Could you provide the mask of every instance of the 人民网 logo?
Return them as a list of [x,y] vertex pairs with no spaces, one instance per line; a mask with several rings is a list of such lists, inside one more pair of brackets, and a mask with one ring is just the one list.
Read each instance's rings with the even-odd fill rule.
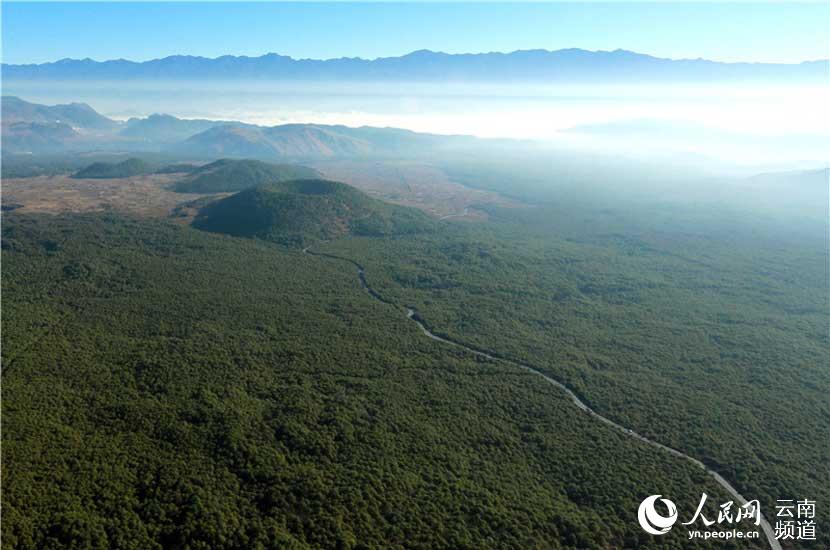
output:
[[[667,533],[678,519],[678,513],[675,504],[670,500],[661,497],[661,495],[652,495],[642,501],[638,510],[638,519],[641,526],[647,533],[654,535],[661,535]],[[657,511],[655,506],[658,498],[667,509],[667,515],[663,515]]]
[[[759,539],[764,530],[774,548],[778,547],[775,539],[787,537],[796,540],[815,540],[814,501],[799,501],[799,517],[804,518],[799,524],[793,521],[785,522],[774,533],[768,523],[762,524],[763,520],[758,499],[744,502],[736,506],[734,501],[723,502],[713,511],[705,511],[708,495],[702,492],[698,506],[689,521],[683,522],[682,526],[692,526],[700,523],[705,529],[688,529],[688,540],[700,539],[704,540],[715,539]],[[638,520],[643,530],[650,535],[663,535],[669,532],[678,520],[678,511],[674,502],[659,495],[650,496],[642,501],[638,510]],[[787,517],[795,517],[796,505],[781,507],[790,512]],[[753,525],[762,529],[739,529],[739,527],[749,527]]]

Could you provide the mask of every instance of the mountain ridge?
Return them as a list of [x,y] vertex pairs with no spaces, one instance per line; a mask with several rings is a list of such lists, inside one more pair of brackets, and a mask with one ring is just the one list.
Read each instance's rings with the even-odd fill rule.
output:
[[90,58],[79,59],[65,58],[57,61],[38,64],[2,64],[3,77],[10,79],[56,79],[74,77],[120,78],[155,78],[168,79],[201,78],[209,79],[246,77],[255,79],[374,80],[483,80],[501,78],[529,80],[602,80],[610,78],[626,80],[651,79],[691,80],[700,79],[728,80],[739,79],[795,78],[818,79],[827,77],[830,60],[810,60],[797,63],[725,62],[696,58],[670,59],[619,49],[611,51],[568,48],[556,50],[534,49],[499,52],[453,54],[423,49],[399,56],[373,58],[347,57],[324,59],[295,58],[275,53],[267,53],[260,56],[240,56],[226,55],[214,58],[186,55],[175,55],[143,61],[120,59],[97,61]]
[[64,104],[46,105],[29,102],[12,95],[3,95],[0,104],[0,110],[2,114],[2,122],[4,126],[15,123],[65,124],[73,128],[81,128],[98,131],[112,130],[118,127],[118,122],[102,115],[86,103],[76,102]]
[[431,134],[391,127],[330,125],[310,123],[293,123],[265,126],[227,120],[183,119],[168,114],[153,114],[143,118],[133,118],[125,122],[107,118],[86,104],[69,104],[81,109],[92,125],[86,126],[84,120],[72,121],[75,126],[62,122],[54,109],[63,109],[64,105],[50,106],[27,102],[15,96],[6,95],[2,97],[3,116],[2,135],[4,153],[32,153],[101,150],[154,151],[192,156],[201,159],[227,157],[264,159],[353,157],[377,154],[392,154],[468,144],[478,140],[472,136]]

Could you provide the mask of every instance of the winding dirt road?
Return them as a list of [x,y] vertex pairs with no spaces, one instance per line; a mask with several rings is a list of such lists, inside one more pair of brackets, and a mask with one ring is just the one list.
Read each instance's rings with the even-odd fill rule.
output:
[[[414,309],[406,307],[406,317],[418,325],[424,335],[436,341],[462,349],[472,354],[494,361],[500,361],[520,368],[532,373],[566,393],[576,407],[601,422],[628,436],[690,462],[703,470],[731,495],[739,505],[747,504],[747,500],[723,477],[700,461],[678,450],[650,439],[599,414],[586,404],[565,384],[545,374],[536,368],[471,346],[433,333]],[[374,299],[397,308],[400,306],[384,298],[367,283],[364,268],[358,263],[351,259],[326,253],[310,251],[310,247],[305,247],[302,253],[347,262],[356,267],[361,287]],[[775,537],[773,528],[761,513],[760,525],[772,550],[782,550],[780,543]]]

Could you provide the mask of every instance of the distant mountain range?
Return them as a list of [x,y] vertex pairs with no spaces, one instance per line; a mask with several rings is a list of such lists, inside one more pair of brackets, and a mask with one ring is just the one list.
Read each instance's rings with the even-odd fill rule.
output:
[[120,132],[121,136],[150,143],[170,143],[186,139],[198,133],[223,124],[243,124],[241,123],[229,122],[200,119],[180,119],[171,115],[163,114],[153,114],[145,118],[132,118],[128,120]]
[[452,54],[422,50],[402,56],[373,59],[345,58],[324,60],[298,59],[271,53],[259,57],[231,56],[212,58],[178,55],[142,62],[120,59],[100,62],[90,59],[63,59],[52,63],[18,65],[2,64],[3,79],[87,79],[110,80],[133,79],[263,79],[271,80],[438,81],[564,81],[583,82],[606,81],[622,82],[643,81],[761,81],[826,80],[830,71],[830,62],[826,60],[808,61],[796,64],[746,63],[727,63],[698,59],[666,59],[624,50],[606,51],[590,51],[579,49],[550,50],[519,50],[511,53]]
[[233,121],[189,120],[167,115],[155,114],[145,118],[132,118],[125,122],[109,119],[83,103],[49,106],[30,103],[14,96],[2,96],[2,147],[4,153],[42,153],[96,151],[164,152],[191,158],[212,159],[223,157],[274,159],[313,159],[343,157],[365,157],[427,152],[442,148],[475,143],[477,138],[465,136],[441,136],[394,128],[352,127],[338,125],[290,124],[267,127]]

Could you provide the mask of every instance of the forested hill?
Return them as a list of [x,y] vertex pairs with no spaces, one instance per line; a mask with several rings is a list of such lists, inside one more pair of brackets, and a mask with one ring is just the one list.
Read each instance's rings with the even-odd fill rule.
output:
[[139,175],[146,174],[152,171],[152,167],[144,161],[136,158],[131,158],[118,163],[96,162],[76,172],[72,177],[80,179],[124,178]]
[[197,168],[173,186],[177,192],[196,193],[215,193],[234,192],[264,184],[281,182],[287,180],[320,177],[316,170],[302,166],[282,164],[272,164],[254,160],[243,160],[221,159]]
[[429,231],[437,224],[425,214],[415,209],[388,204],[371,198],[354,188],[342,183],[319,179],[305,179],[258,186],[206,205],[194,221],[194,226],[203,230],[247,237],[256,237],[288,244],[300,244],[310,240],[329,239],[350,234],[368,236],[398,235]]

